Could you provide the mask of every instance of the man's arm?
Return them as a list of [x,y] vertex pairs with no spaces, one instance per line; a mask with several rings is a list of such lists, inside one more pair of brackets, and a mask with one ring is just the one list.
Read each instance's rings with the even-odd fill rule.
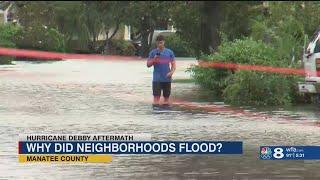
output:
[[151,51],[149,54],[147,62],[147,66],[148,68],[156,64],[159,60],[159,56],[157,54],[156,55],[154,51]]
[[175,56],[173,52],[172,51],[170,57],[171,55],[171,63],[170,61],[171,66],[170,71],[167,75],[167,77],[172,77],[172,76],[176,69],[176,63]]
[[174,73],[176,69],[176,61],[175,60],[171,62],[171,72]]
[[147,66],[148,68],[152,66],[158,62],[158,59],[156,55],[154,58],[148,60],[147,62]]
[[168,72],[167,77],[172,77],[172,76],[176,69],[176,61],[174,60],[172,61],[171,62],[171,69],[169,73]]

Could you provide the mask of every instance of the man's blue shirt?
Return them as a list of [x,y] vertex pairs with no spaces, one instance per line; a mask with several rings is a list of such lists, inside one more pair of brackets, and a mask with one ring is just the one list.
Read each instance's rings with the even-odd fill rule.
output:
[[160,60],[155,64],[154,65],[153,78],[153,82],[171,82],[171,78],[168,78],[167,75],[170,71],[170,62],[174,61],[175,60],[175,56],[172,50],[165,48],[164,50],[160,51],[158,48],[154,49],[149,53],[149,56],[148,61],[153,59],[156,55],[158,53],[160,53]]

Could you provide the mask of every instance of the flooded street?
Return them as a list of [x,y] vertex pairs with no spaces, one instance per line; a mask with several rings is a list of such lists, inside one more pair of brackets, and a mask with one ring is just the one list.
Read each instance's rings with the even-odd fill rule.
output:
[[[271,107],[267,109],[258,109],[247,107],[231,107],[219,101],[209,102],[212,98],[207,95],[193,83],[172,83],[172,97],[189,102],[194,106],[209,107],[209,110],[192,110],[185,107],[181,107],[165,112],[155,112],[151,107],[152,99],[151,83],[152,77],[152,68],[147,68],[144,61],[114,61],[84,60],[68,60],[66,61],[40,62],[26,62],[18,61],[13,65],[0,66],[0,127],[1,137],[0,156],[1,160],[0,169],[0,179],[155,179],[320,179],[319,161],[265,161],[259,160],[259,147],[263,145],[320,145],[319,131],[320,113],[320,108],[310,105],[301,107],[283,108]],[[51,164],[19,164],[17,156],[18,134],[96,134],[127,133],[131,134],[150,133],[153,140],[202,140],[225,141],[243,141],[244,147],[244,155],[114,155],[112,163],[104,164],[73,165]],[[178,79],[190,78],[185,69],[196,61],[179,59],[177,63],[177,71],[173,78]]]

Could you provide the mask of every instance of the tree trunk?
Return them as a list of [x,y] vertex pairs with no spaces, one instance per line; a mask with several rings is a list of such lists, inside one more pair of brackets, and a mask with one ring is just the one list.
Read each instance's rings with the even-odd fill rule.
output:
[[105,54],[109,54],[109,36],[108,38],[109,34],[109,31],[106,31],[106,37],[103,49],[103,53]]
[[149,48],[148,41],[148,34],[149,34],[145,29],[143,33],[142,33],[141,48],[141,57],[147,57],[148,55]]
[[109,43],[110,41],[115,35],[118,31],[119,29],[119,24],[121,23],[117,23],[114,31],[110,37],[109,36],[109,30],[106,31],[106,37],[103,49],[104,53],[108,53],[106,54],[110,53],[108,52],[109,48]]
[[92,42],[90,37],[89,39],[90,39],[89,43],[90,41],[90,47],[89,45],[90,51],[95,51],[96,49],[96,35],[94,31],[92,34],[93,38],[92,36]]
[[109,39],[112,39],[118,31],[119,29],[120,22],[119,24],[119,21],[116,25],[116,27],[113,33],[110,37]]
[[[154,29],[155,28],[151,27],[149,33],[149,37],[148,48],[149,52],[152,44],[153,35],[154,33]],[[149,53],[148,52],[148,54],[149,54]]]
[[143,57],[148,57],[149,51],[148,36],[149,38],[149,28],[148,17],[144,16],[141,23],[141,33],[142,37],[141,42],[141,49],[140,56]]
[[141,33],[140,31],[138,35],[131,36],[131,40],[134,41],[135,41],[141,38]]
[[216,50],[220,43],[219,29],[222,21],[222,9],[221,2],[217,1],[205,1],[204,3],[203,1],[201,20],[201,49],[203,53],[209,54],[212,50]]

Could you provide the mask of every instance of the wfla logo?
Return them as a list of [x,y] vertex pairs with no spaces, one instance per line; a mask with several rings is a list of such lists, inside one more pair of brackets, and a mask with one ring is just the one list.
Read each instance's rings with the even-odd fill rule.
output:
[[271,148],[267,147],[262,147],[260,153],[260,157],[263,159],[271,159],[272,157],[272,152]]

